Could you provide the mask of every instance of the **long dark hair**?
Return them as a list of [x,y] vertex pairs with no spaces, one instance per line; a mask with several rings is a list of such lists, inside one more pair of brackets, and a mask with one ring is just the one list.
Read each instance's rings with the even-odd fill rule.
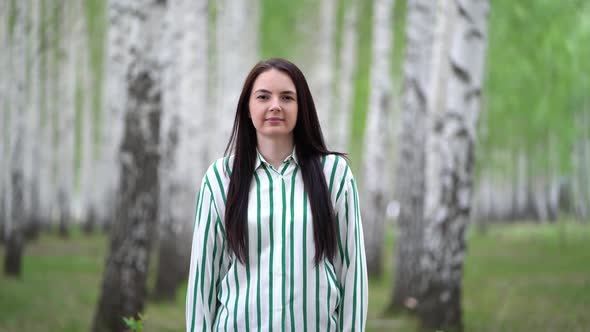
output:
[[246,263],[248,255],[248,243],[247,212],[249,196],[249,190],[253,176],[257,146],[256,131],[249,117],[249,101],[254,82],[260,74],[272,69],[278,70],[288,75],[295,85],[298,105],[297,120],[294,129],[294,142],[305,190],[308,196],[312,213],[315,248],[315,264],[319,263],[324,256],[332,261],[336,251],[336,229],[335,214],[330,197],[320,158],[328,154],[345,155],[337,152],[328,151],[325,144],[311,93],[303,73],[292,63],[284,59],[272,58],[257,63],[247,76],[238,103],[232,133],[225,151],[226,156],[233,151],[235,155],[227,194],[225,218],[226,235],[229,249],[233,252],[240,262]]

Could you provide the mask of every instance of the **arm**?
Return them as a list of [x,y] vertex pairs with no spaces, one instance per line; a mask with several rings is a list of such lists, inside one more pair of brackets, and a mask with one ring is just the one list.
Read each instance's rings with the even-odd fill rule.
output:
[[211,189],[205,177],[201,186],[197,202],[191,253],[191,257],[186,300],[186,332],[212,331],[217,309],[217,286],[222,277],[225,251],[225,243],[221,221],[218,215]]
[[342,267],[340,274],[340,280],[342,287],[342,299],[339,312],[339,323],[342,331],[364,331],[365,329],[368,299],[368,285],[364,241],[359,201],[356,184],[354,178],[350,174],[346,177],[345,190],[338,205],[337,212],[339,219],[339,228],[344,255],[345,256],[341,263]]

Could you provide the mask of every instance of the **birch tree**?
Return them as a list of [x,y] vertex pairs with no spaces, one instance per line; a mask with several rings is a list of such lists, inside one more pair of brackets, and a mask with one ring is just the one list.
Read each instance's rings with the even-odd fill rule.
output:
[[126,28],[126,33],[120,36],[122,44],[128,47],[120,52],[129,55],[127,66],[122,68],[126,74],[125,87],[128,93],[125,105],[125,118],[123,139],[120,152],[120,182],[117,196],[116,219],[113,224],[110,239],[110,247],[104,273],[101,292],[93,324],[93,331],[125,331],[122,317],[137,317],[143,311],[146,297],[146,285],[151,246],[154,238],[158,215],[159,177],[158,179],[161,102],[161,78],[158,55],[161,48],[162,17],[165,13],[165,2],[154,0],[131,1],[127,0],[116,0],[110,3],[110,22],[115,30]]
[[162,57],[165,64],[163,84],[163,102],[164,108],[161,137],[164,154],[161,161],[160,222],[158,270],[154,292],[155,297],[163,299],[174,299],[179,282],[188,274],[188,263],[190,259],[190,247],[196,197],[199,184],[199,174],[205,173],[207,165],[207,136],[209,131],[205,107],[208,95],[208,13],[206,0],[194,1],[172,1],[167,17],[166,50]]
[[318,56],[314,61],[311,77],[313,77],[315,87],[313,91],[315,104],[319,119],[324,131],[324,136],[331,139],[333,136],[331,132],[332,126],[327,123],[333,110],[335,63],[335,41],[337,0],[322,0],[320,4],[319,31],[314,33],[318,33]]
[[[115,147],[118,143],[116,137],[110,137],[116,133],[120,135],[122,117],[118,112],[121,108],[115,103],[122,100],[110,100],[120,95],[103,93],[111,83],[119,84],[123,79],[120,72],[113,71],[113,66],[109,66],[109,76],[105,76],[106,53],[107,15],[107,5],[104,1],[96,0],[89,0],[84,3],[86,15],[85,28],[87,35],[84,59],[82,78],[85,89],[83,131],[83,138],[82,187],[85,193],[84,198],[87,212],[85,230],[90,231],[95,225],[106,224],[105,221],[113,208],[106,205],[105,195],[111,183],[114,172],[108,172],[107,160],[114,162]],[[116,63],[125,59],[117,56],[117,49],[114,42],[111,48],[111,63]],[[103,106],[107,100],[112,101],[111,106],[118,107],[113,110]],[[108,138],[114,146],[104,146]],[[113,91],[122,95],[125,91]],[[109,164],[112,168],[116,170],[115,164]],[[113,32],[111,36],[115,39],[117,35]],[[98,177],[103,181],[94,181]]]
[[[2,156],[9,156],[11,132],[10,115],[8,102],[9,100],[9,87],[7,75],[3,75],[0,79],[0,98],[1,102],[0,107],[2,111],[0,115],[2,121],[0,147],[0,152]],[[8,196],[9,192],[8,187],[10,165],[9,162],[10,158],[0,158],[0,243],[4,243],[5,228],[8,218],[7,212]],[[0,47],[6,51],[0,53],[0,68],[3,73],[8,73],[9,65],[8,61],[9,57],[8,29],[0,29]],[[9,2],[0,2],[0,22],[7,22],[7,15],[9,8]]]
[[[94,90],[91,71],[91,63],[90,61],[92,49],[90,45],[91,40],[89,37],[87,18],[82,21],[81,32],[83,37],[80,42],[82,51],[79,57],[78,67],[80,72],[77,78],[77,84],[83,86],[83,93],[80,114],[82,118],[81,122],[81,130],[80,141],[81,150],[79,199],[82,211],[81,218],[83,223],[82,228],[86,233],[93,233],[96,222],[96,210],[93,187],[95,167],[94,152],[94,135],[96,123],[93,120],[93,110],[92,106]],[[90,5],[86,2],[85,6]]]
[[334,138],[332,141],[337,151],[347,151],[348,144],[350,139],[351,123],[354,95],[354,83],[356,78],[357,66],[358,24],[359,9],[357,0],[351,0],[345,11],[342,30],[342,48],[340,56],[340,76],[338,84],[338,97],[334,99],[334,109],[331,113],[332,118],[331,123]]
[[429,328],[453,328],[459,330],[463,329],[461,300],[462,290],[463,260],[466,254],[465,236],[472,198],[472,181],[474,165],[474,149],[476,137],[476,124],[480,108],[487,37],[487,21],[490,3],[486,0],[468,1],[450,0],[439,2],[437,13],[432,72],[427,129],[426,154],[426,179],[424,209],[424,253],[420,256],[423,273],[418,311],[422,326]]
[[59,212],[59,233],[63,236],[68,236],[72,214],[71,207],[74,169],[73,164],[74,140],[74,110],[76,63],[75,59],[77,55],[76,43],[78,37],[76,33],[79,18],[76,14],[76,4],[61,7],[62,19],[57,22],[61,41],[59,48],[60,55],[57,60],[60,66],[56,82],[59,98],[54,115],[58,120],[57,137],[58,137],[56,145],[59,164],[57,168],[57,204]]
[[215,52],[216,58],[216,83],[215,92],[218,105],[215,111],[218,130],[211,135],[209,143],[211,148],[211,154],[214,159],[223,154],[228,139],[229,139],[238,100],[246,75],[258,60],[259,52],[258,28],[259,6],[259,0],[218,0],[217,5],[217,14],[215,30],[217,43]]
[[364,209],[363,217],[367,264],[367,268],[369,275],[379,276],[382,272],[382,258],[384,221],[386,217],[387,193],[388,184],[384,177],[387,171],[386,160],[388,153],[386,153],[388,126],[387,122],[392,106],[392,86],[390,76],[391,70],[392,38],[391,34],[392,26],[393,0],[380,0],[374,2],[373,13],[373,42],[370,75],[368,122],[364,141],[365,146],[363,160],[364,183],[361,184],[364,192],[362,196]]
[[109,228],[115,218],[116,202],[115,198],[119,182],[120,171],[119,166],[119,149],[122,138],[125,108],[128,96],[127,82],[126,78],[129,65],[132,58],[132,40],[128,35],[136,30],[134,21],[129,19],[130,15],[127,10],[134,2],[125,3],[118,1],[110,1],[107,10],[108,30],[106,40],[105,78],[103,86],[103,93],[104,107],[101,111],[100,155],[96,172],[98,177],[105,180],[95,184],[97,208],[96,213],[97,222],[107,229]]
[[427,115],[428,87],[430,76],[430,63],[432,59],[433,27],[432,23],[435,13],[435,2],[428,0],[409,0],[407,4],[406,37],[406,47],[403,68],[403,83],[401,123],[401,129],[399,141],[399,154],[396,172],[395,196],[400,203],[400,211],[397,220],[397,238],[395,252],[395,268],[392,299],[389,309],[393,311],[406,309],[415,311],[419,294],[420,274],[420,266],[419,257],[422,251],[424,222],[423,217],[425,182],[424,178],[425,162],[426,119]]
[[40,132],[41,120],[40,116],[41,104],[41,68],[40,37],[41,11],[39,2],[34,1],[30,3],[30,19],[29,42],[27,62],[30,69],[29,82],[30,91],[28,100],[27,121],[27,126],[28,148],[25,150],[28,155],[26,169],[27,174],[28,200],[29,201],[27,223],[25,230],[26,237],[33,239],[37,237],[39,231],[40,221],[40,206],[39,183],[40,153],[39,142],[41,137]]
[[14,15],[13,24],[8,32],[8,66],[7,71],[12,81],[6,86],[9,94],[7,103],[10,108],[10,126],[9,166],[7,211],[5,223],[5,234],[6,240],[5,247],[4,274],[11,276],[21,276],[22,254],[24,245],[23,232],[23,224],[26,218],[25,201],[24,157],[25,135],[25,112],[26,102],[25,98],[26,82],[25,59],[24,54],[27,40],[26,23],[28,9],[26,1],[12,2],[10,13]]

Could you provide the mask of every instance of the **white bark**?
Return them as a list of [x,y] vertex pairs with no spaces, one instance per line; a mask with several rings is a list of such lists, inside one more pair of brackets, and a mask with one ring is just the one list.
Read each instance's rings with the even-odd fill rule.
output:
[[79,53],[80,23],[82,19],[79,15],[79,5],[72,3],[63,6],[61,26],[60,32],[62,41],[61,50],[63,54],[60,64],[60,73],[57,81],[59,92],[61,96],[58,109],[58,139],[57,144],[59,163],[57,174],[58,183],[57,192],[59,210],[60,230],[63,236],[67,234],[67,225],[71,222],[72,212],[74,174],[74,149],[76,78],[76,60]]
[[21,270],[21,262],[23,242],[22,228],[26,214],[24,167],[24,150],[26,135],[25,129],[26,85],[25,56],[27,39],[26,30],[26,21],[28,10],[27,4],[23,1],[19,1],[12,4],[16,6],[14,10],[14,26],[12,32],[8,37],[9,66],[7,72],[11,80],[7,83],[8,99],[8,105],[11,111],[10,126],[10,144],[8,156],[9,160],[7,215],[5,226],[6,247],[4,265],[5,273],[11,275],[19,275]]
[[81,153],[79,198],[80,204],[80,220],[85,223],[85,231],[91,231],[95,223],[96,204],[95,193],[95,171],[94,148],[94,133],[96,125],[93,120],[93,94],[94,89],[92,77],[90,60],[91,50],[88,35],[88,26],[86,20],[82,20],[81,34],[83,36],[80,42],[80,47],[81,53],[79,57],[79,63],[78,67],[80,71],[79,78],[77,82],[83,86],[83,97],[81,115],[82,119],[81,124]]
[[208,15],[207,0],[185,0],[171,3],[167,18],[166,46],[163,50],[162,58],[165,65],[163,87],[163,112],[161,136],[163,154],[160,169],[161,190],[160,195],[160,248],[158,272],[155,290],[155,295],[162,298],[173,298],[179,281],[187,272],[186,260],[190,255],[190,236],[193,226],[194,208],[199,182],[195,175],[204,173],[209,162],[207,157],[209,126],[206,105],[208,94]]
[[334,138],[331,141],[336,151],[347,151],[350,138],[351,126],[351,119],[353,107],[354,87],[357,69],[358,22],[358,0],[351,0],[349,5],[346,9],[344,18],[342,31],[342,46],[340,62],[340,76],[338,84],[338,95],[334,100],[334,110],[331,112],[332,120],[330,124]]
[[217,6],[217,18],[216,31],[217,35],[216,64],[216,72],[217,84],[215,93],[219,106],[214,110],[209,110],[216,115],[218,122],[218,128],[210,132],[211,156],[221,156],[229,139],[232,127],[239,96],[245,79],[249,71],[258,60],[259,52],[258,30],[259,26],[259,3],[255,0],[219,0]]
[[39,226],[40,218],[39,202],[40,204],[39,187],[40,151],[39,147],[41,138],[40,129],[41,125],[40,120],[41,102],[41,56],[40,52],[41,46],[39,31],[41,22],[40,13],[40,5],[38,1],[32,1],[30,11],[31,15],[31,19],[29,43],[30,61],[30,97],[27,99],[29,103],[27,114],[27,137],[29,137],[27,151],[28,157],[26,169],[27,173],[28,201],[29,199],[28,218],[30,223],[27,228],[30,235],[35,236]]
[[[319,30],[318,34],[319,40],[317,45],[318,49],[318,57],[314,60],[313,73],[314,83],[315,89],[312,91],[318,116],[323,132],[325,138],[333,138],[331,133],[332,125],[328,123],[334,110],[333,96],[335,69],[335,56],[336,8],[337,0],[322,0],[320,3]],[[332,142],[327,142],[329,149]]]
[[126,74],[124,87],[128,93],[124,107],[125,112],[124,133],[119,152],[121,175],[117,193],[116,220],[110,233],[110,250],[104,273],[101,293],[93,323],[93,332],[121,331],[125,328],[121,317],[137,316],[143,310],[146,298],[146,284],[150,261],[150,253],[157,223],[159,196],[159,184],[158,169],[160,157],[159,144],[160,139],[161,93],[161,66],[159,52],[165,46],[161,44],[165,11],[165,2],[154,0],[115,0],[110,5],[110,12],[118,19],[117,23],[129,28],[129,32],[119,40],[127,47],[119,52],[130,55],[127,67],[121,68]]
[[[41,101],[40,110],[41,114],[40,133],[40,140],[38,145],[40,150],[39,157],[39,183],[40,205],[40,215],[42,219],[42,223],[48,224],[52,221],[53,209],[53,205],[55,194],[55,188],[54,161],[57,159],[54,144],[54,128],[53,113],[55,109],[55,101],[57,97],[55,87],[54,73],[57,72],[52,55],[55,54],[51,48],[44,48],[41,55],[42,69]],[[47,22],[50,15],[52,15],[53,6],[47,5],[44,1],[41,4],[43,14],[42,21]],[[53,27],[48,24],[41,38],[42,42],[46,45],[48,40],[52,40],[52,35]]]
[[527,180],[528,176],[527,171],[527,158],[523,150],[518,153],[517,177],[516,182],[517,189],[515,207],[516,205],[515,218],[521,218],[525,216],[527,212],[527,200],[528,196],[527,185],[528,181]]
[[[9,104],[9,75],[2,75],[0,78],[0,109],[2,110],[0,114],[1,119],[0,150],[1,156],[9,156],[11,137],[10,109]],[[9,158],[0,158],[0,242],[4,242],[4,230],[5,224],[8,219],[7,212],[7,208],[9,192],[8,186],[9,176]],[[0,71],[4,73],[9,73],[9,58],[8,29],[0,29],[0,47],[5,51],[0,53]],[[7,15],[9,7],[9,2],[0,2],[0,22],[7,22]]]
[[380,0],[374,2],[373,13],[373,31],[371,67],[370,71],[369,104],[367,127],[365,131],[363,165],[364,183],[360,184],[364,191],[362,196],[364,210],[363,217],[367,264],[367,268],[370,275],[380,275],[382,271],[382,255],[384,222],[386,217],[387,193],[388,183],[385,179],[387,171],[387,139],[388,127],[387,122],[392,106],[391,61],[392,48],[391,41],[393,0]]
[[472,180],[474,164],[474,148],[476,136],[476,122],[480,108],[487,34],[488,1],[447,0],[439,2],[435,36],[433,74],[427,131],[426,154],[426,170],[424,250],[421,260],[423,275],[419,314],[422,325],[428,328],[452,327],[462,329],[461,303],[463,262],[466,252],[465,234],[472,200]]
[[131,52],[132,48],[131,41],[133,37],[140,33],[138,26],[125,19],[124,12],[120,9],[117,1],[112,0],[109,4],[107,11],[108,25],[106,48],[105,73],[105,79],[103,84],[104,106],[102,110],[101,141],[101,154],[97,172],[98,177],[102,180],[95,189],[98,196],[99,208],[96,212],[99,223],[110,223],[114,217],[115,202],[114,198],[119,182],[119,150],[122,138],[124,113],[128,92],[126,86],[127,69],[132,56]]
[[[572,154],[573,175],[572,180],[573,207],[575,214],[577,220],[581,222],[588,222],[590,217],[590,135],[586,133],[582,133],[576,140]],[[581,128],[589,128],[590,124],[590,115],[582,113],[574,116],[574,121],[580,124]]]
[[401,115],[401,126],[398,162],[396,172],[396,197],[400,203],[400,213],[397,219],[397,230],[398,238],[395,251],[395,273],[391,307],[398,310],[403,309],[415,310],[418,296],[421,273],[420,259],[423,243],[423,222],[425,152],[425,139],[426,134],[425,125],[427,115],[428,93],[428,84],[431,74],[430,70],[432,58],[433,30],[432,22],[435,16],[435,3],[430,0],[409,0],[407,7],[406,48],[403,69],[404,80],[403,97],[403,109]]

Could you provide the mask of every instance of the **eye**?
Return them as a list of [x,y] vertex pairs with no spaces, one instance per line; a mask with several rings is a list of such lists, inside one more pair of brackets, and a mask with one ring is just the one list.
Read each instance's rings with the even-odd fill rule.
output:
[[292,101],[296,100],[291,96],[289,95],[285,95],[284,97],[283,95],[283,100]]
[[267,100],[268,98],[268,96],[263,94],[259,95],[256,97],[256,99],[261,100]]

